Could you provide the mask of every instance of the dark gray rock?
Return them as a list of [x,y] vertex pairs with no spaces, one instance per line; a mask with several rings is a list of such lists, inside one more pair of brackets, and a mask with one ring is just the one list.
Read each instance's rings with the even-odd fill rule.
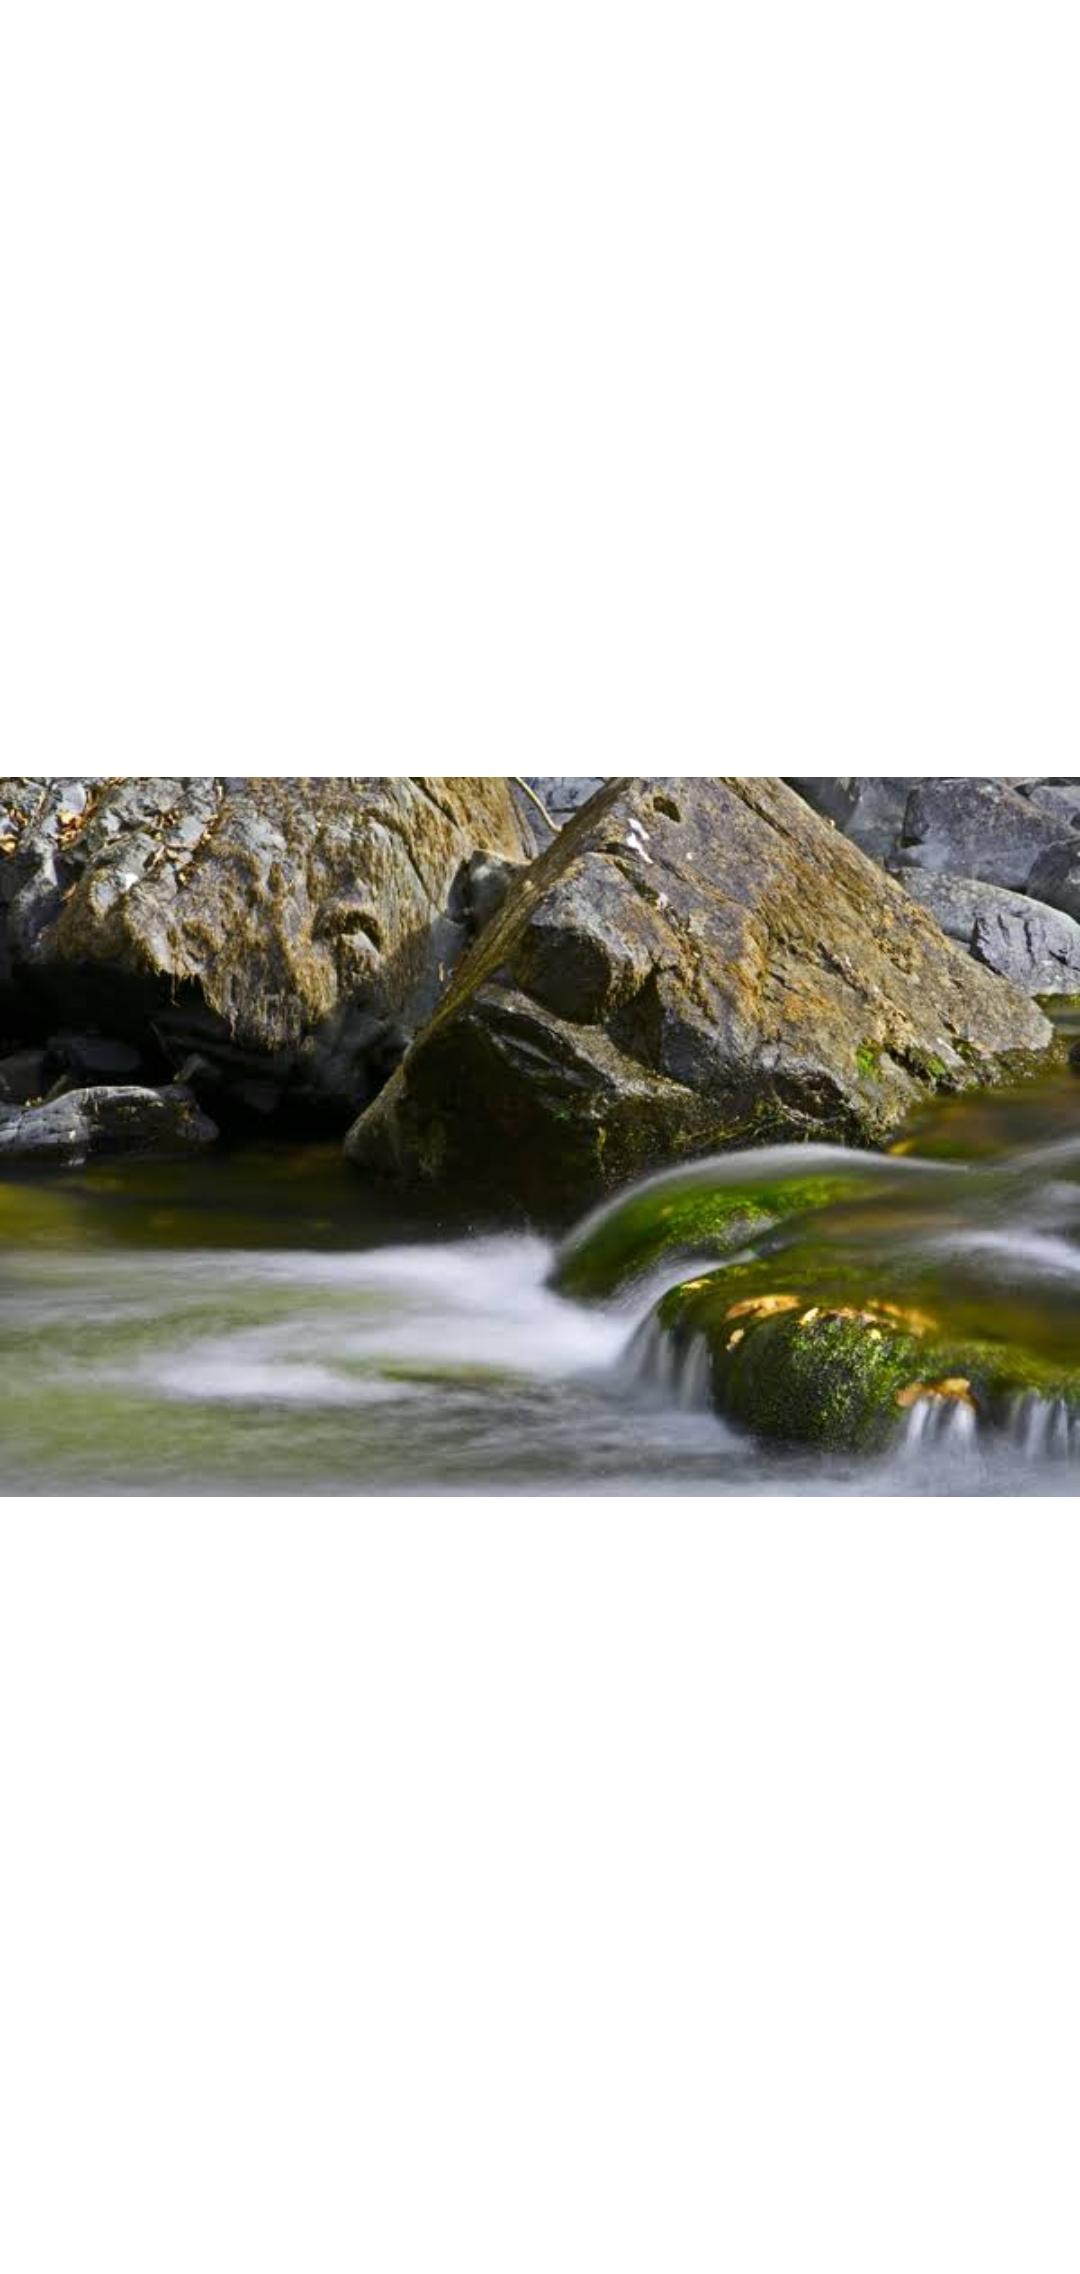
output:
[[856,806],[863,777],[840,777],[812,776],[808,777],[785,777],[786,784],[795,790],[822,817],[847,835]]
[[1038,805],[1040,814],[1050,814],[1050,821],[1062,821],[1065,831],[1080,830],[1080,789],[1068,787],[1062,782],[1035,782],[1035,787],[1024,792],[1033,805]]
[[143,1056],[137,1047],[107,1036],[61,1032],[48,1037],[48,1050],[51,1061],[77,1078],[77,1084],[129,1083],[140,1073]]
[[[954,823],[968,803],[960,793],[968,780],[976,780],[980,789],[997,799],[1004,793],[1019,794],[1029,804],[1070,828],[1074,814],[1080,828],[1080,783],[1051,782],[1035,777],[932,777],[859,775],[848,777],[786,777],[791,787],[871,857],[894,869],[920,856],[911,845],[904,851],[905,823],[909,800],[916,796],[925,802],[913,808],[913,826],[917,830],[924,811],[938,811],[943,800]],[[1001,813],[1012,811],[1015,827],[1017,816],[1007,797]],[[956,873],[961,873],[961,857],[957,854]],[[935,858],[928,865],[940,865]]]
[[[987,965],[1032,993],[1072,992],[1077,984],[1075,942],[1068,930],[1038,916],[1031,903],[1042,899],[1080,918],[1080,884],[1069,886],[1073,824],[1080,826],[1080,783],[1016,777],[855,777],[792,777],[792,787],[869,855],[884,861],[952,936]],[[1037,855],[1045,887],[1028,882]],[[1060,888],[1073,896],[1059,902],[1053,897]]]
[[905,813],[899,857],[899,865],[972,878],[1022,891],[1039,854],[1060,841],[1066,832],[1061,820],[1043,812],[1015,788],[998,779],[974,777],[945,777],[921,782],[911,792]]
[[788,781],[811,806],[873,858],[888,864],[898,852],[904,815],[913,785],[911,777],[856,776],[852,777],[823,777],[788,777]]
[[1080,837],[1051,846],[1033,863],[1025,888],[1031,897],[1080,921]]
[[9,1055],[0,1060],[0,1105],[23,1105],[34,1099],[42,1098],[50,1084],[49,1057],[45,1048],[33,1047]]
[[581,808],[610,778],[572,775],[553,777],[523,777],[528,787],[538,796],[553,822],[560,824]]

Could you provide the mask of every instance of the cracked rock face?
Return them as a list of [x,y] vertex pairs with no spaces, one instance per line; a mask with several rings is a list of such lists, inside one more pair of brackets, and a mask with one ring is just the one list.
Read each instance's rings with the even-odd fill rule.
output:
[[271,1109],[287,1094],[353,1112],[377,1087],[435,1001],[470,938],[454,889],[463,864],[479,850],[515,863],[529,858],[538,841],[527,798],[505,778],[229,778],[217,776],[118,780],[0,779],[0,997],[13,1038],[38,1039],[57,1018],[142,1040],[150,1029],[168,1065],[199,1055],[220,1087],[254,1085]]
[[613,781],[513,886],[382,1095],[349,1133],[348,1152],[358,1167],[555,1219],[662,1161],[766,1140],[811,1138],[880,1143],[930,1089],[998,1078],[1016,1054],[1045,1052],[1052,1032],[1038,1008],[948,940],[930,916],[778,779],[654,777]]

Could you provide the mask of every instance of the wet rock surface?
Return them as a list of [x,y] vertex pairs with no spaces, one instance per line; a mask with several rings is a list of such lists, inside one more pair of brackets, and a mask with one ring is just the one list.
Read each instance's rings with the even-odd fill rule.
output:
[[[774,1221],[725,1262],[681,1270],[677,1247],[661,1256],[664,1291],[635,1334],[627,1365],[633,1383],[689,1407],[712,1407],[762,1440],[857,1453],[953,1451],[1008,1444],[1073,1457],[1080,1448],[1080,1369],[1077,1364],[1075,1274],[1044,1269],[1051,1225],[1066,1252],[1074,1234],[1080,1153],[1073,1098],[1054,1080],[1012,1094],[999,1092],[928,1107],[894,1153],[820,1158],[817,1198],[803,1166],[804,1146],[700,1167],[697,1198],[716,1177],[715,1197],[757,1198]],[[664,1179],[622,1201],[623,1229],[635,1207],[634,1241],[648,1244],[661,1226],[656,1204]],[[999,1148],[1005,1130],[1021,1141],[1008,1153]],[[787,1187],[794,1209],[776,1206]]]

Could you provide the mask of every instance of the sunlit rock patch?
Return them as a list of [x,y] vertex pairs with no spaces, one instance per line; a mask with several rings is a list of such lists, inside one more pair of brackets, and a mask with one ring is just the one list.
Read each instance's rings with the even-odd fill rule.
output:
[[461,1196],[492,1214],[508,1208],[552,1225],[660,1165],[785,1141],[881,1146],[930,1092],[989,1086],[1039,1069],[1052,1047],[1051,1026],[1026,996],[971,960],[914,901],[777,779],[657,777],[616,779],[599,791],[515,882],[472,946],[399,1067],[349,1133],[346,1154],[362,1173]]
[[0,1056],[72,1031],[135,1047],[150,1082],[177,1076],[194,1088],[214,1120],[260,1125],[294,1116],[305,1135],[316,1123],[337,1129],[373,1098],[436,1003],[477,927],[467,871],[478,855],[517,871],[551,834],[533,799],[510,777],[205,777],[0,778]]

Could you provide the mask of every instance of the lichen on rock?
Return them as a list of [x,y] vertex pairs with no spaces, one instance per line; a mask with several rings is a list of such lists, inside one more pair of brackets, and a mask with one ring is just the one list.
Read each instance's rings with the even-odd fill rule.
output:
[[210,1059],[222,1081],[262,1079],[347,1115],[370,1097],[435,1003],[471,936],[454,888],[465,863],[478,851],[519,864],[540,841],[529,799],[504,777],[195,777],[71,781],[8,778],[0,783],[0,995],[23,1022],[39,1003],[42,1034],[57,1017],[112,1022],[106,1031],[155,1036],[176,1066],[195,1050]]
[[1039,1010],[1006,982],[972,963],[905,892],[775,778],[649,777],[608,783],[515,883],[458,971],[391,1083],[349,1134],[348,1151],[357,1167],[556,1220],[655,1166],[747,1144],[813,1139],[865,1146],[883,1143],[929,1091],[1000,1079],[1025,1054],[1032,1061],[1051,1046],[1051,1029]]

